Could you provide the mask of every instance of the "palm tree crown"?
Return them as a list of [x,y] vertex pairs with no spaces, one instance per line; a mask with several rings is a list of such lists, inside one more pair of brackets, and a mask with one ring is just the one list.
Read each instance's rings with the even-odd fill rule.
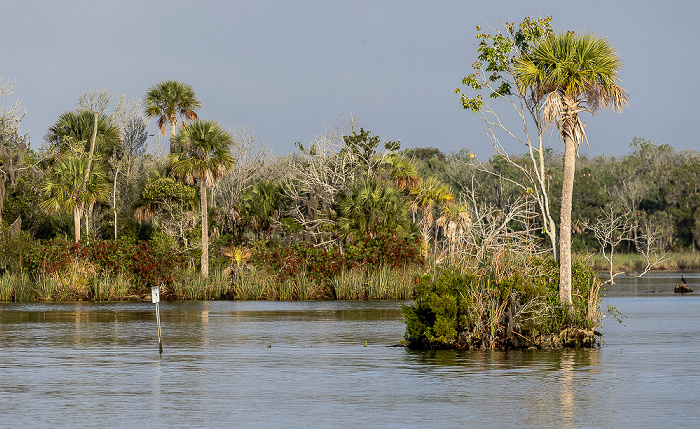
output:
[[[94,113],[87,111],[71,111],[61,114],[54,124],[50,126],[45,137],[46,141],[55,146],[59,152],[65,152],[67,151],[88,153],[90,146],[90,141],[92,132],[94,125]],[[109,119],[105,114],[99,114],[97,124],[96,153],[101,156],[108,156],[118,148],[120,141],[120,135],[119,130]]]
[[75,229],[75,242],[80,241],[80,218],[85,208],[91,208],[93,204],[106,201],[109,194],[109,185],[105,171],[101,164],[96,164],[90,170],[88,179],[83,188],[83,183],[85,172],[88,168],[88,159],[83,155],[75,155],[67,153],[55,162],[49,175],[43,186],[43,192],[47,198],[38,205],[49,214],[64,212],[68,213],[73,212]]
[[589,34],[577,35],[571,32],[546,37],[529,52],[517,59],[514,68],[516,84],[521,92],[525,93],[527,88],[534,88],[535,96],[540,100],[544,99],[544,114],[548,123],[556,122],[562,133],[571,133],[571,137],[579,144],[585,136],[584,125],[578,117],[578,113],[585,111],[592,112],[602,107],[609,107],[619,112],[627,103],[627,93],[619,85],[618,71],[622,64],[614,49],[606,39]]
[[231,134],[220,126],[217,122],[210,120],[196,120],[195,122],[183,126],[175,137],[175,141],[177,153],[171,154],[172,170],[187,183],[192,184],[196,178],[208,188],[212,187],[224,175],[225,171],[233,165],[234,161],[229,149],[232,139]]
[[159,83],[151,87],[146,94],[144,98],[145,110],[146,115],[150,118],[158,118],[158,126],[162,135],[165,135],[165,124],[169,122],[170,126],[171,153],[179,116],[190,120],[194,120],[198,118],[195,110],[201,107],[201,102],[197,97],[193,88],[188,84],[172,80],[168,80]]

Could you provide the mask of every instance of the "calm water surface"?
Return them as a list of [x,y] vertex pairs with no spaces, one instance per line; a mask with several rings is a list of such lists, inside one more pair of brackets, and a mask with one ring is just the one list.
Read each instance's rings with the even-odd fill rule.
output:
[[[700,427],[700,292],[678,297],[671,292],[680,275],[661,273],[640,280],[622,279],[609,289],[604,305],[613,305],[626,316],[621,324],[609,316],[604,321],[604,347],[598,350],[493,352],[414,352],[391,346],[402,339],[404,330],[399,302],[161,302],[164,352],[159,360],[153,303],[108,303],[0,304],[0,427],[476,427]],[[700,274],[685,276],[692,288],[700,291]]]

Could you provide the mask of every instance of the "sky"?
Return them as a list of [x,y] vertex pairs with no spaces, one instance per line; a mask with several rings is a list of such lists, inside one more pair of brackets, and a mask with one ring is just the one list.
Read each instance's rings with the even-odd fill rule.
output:
[[[700,150],[700,78],[700,59],[696,29],[700,11],[700,2],[685,0],[666,2],[641,0],[535,1],[492,1],[270,0],[237,1],[123,0],[3,1],[1,77],[17,83],[13,98],[0,100],[0,106],[9,107],[18,97],[27,112],[19,130],[29,132],[32,149],[41,148],[46,130],[63,112],[74,109],[82,93],[100,88],[141,99],[151,85],[171,78],[191,84],[202,101],[199,118],[216,120],[229,129],[248,128],[278,156],[293,152],[297,141],[307,143],[326,128],[339,126],[352,115],[359,125],[385,140],[400,140],[403,148],[435,147],[446,153],[467,149],[486,159],[494,152],[479,116],[463,109],[455,92],[476,56],[476,25],[500,30],[502,21],[519,22],[525,17],[553,16],[553,30],[596,33],[609,39],[625,64],[620,72],[621,84],[629,93],[629,106],[620,114],[607,110],[583,116],[590,145],[581,149],[587,155],[620,156],[629,153],[631,139],[638,137],[673,146],[677,150]],[[512,153],[523,152],[516,142],[501,140]],[[547,144],[557,151],[562,149],[555,132]]]

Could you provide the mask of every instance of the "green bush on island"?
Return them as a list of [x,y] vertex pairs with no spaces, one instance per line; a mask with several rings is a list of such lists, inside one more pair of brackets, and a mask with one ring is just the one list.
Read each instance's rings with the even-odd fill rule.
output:
[[402,309],[406,324],[406,343],[409,348],[426,349],[508,349],[527,348],[592,347],[599,343],[594,330],[599,322],[599,299],[600,281],[590,265],[582,259],[576,261],[573,266],[573,304],[569,306],[560,302],[558,288],[558,265],[553,259],[546,257],[532,257],[522,264],[514,263],[501,273],[493,269],[478,271],[447,268],[432,275],[423,276],[417,285],[415,301],[410,305],[404,305]]

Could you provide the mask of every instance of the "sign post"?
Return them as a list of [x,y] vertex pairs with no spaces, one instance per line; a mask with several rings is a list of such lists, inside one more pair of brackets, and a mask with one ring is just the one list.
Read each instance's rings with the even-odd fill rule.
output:
[[162,353],[162,349],[161,328],[159,310],[159,303],[160,299],[159,294],[159,286],[152,286],[151,289],[152,301],[155,305],[156,310],[157,328],[158,337],[159,351],[159,358]]

